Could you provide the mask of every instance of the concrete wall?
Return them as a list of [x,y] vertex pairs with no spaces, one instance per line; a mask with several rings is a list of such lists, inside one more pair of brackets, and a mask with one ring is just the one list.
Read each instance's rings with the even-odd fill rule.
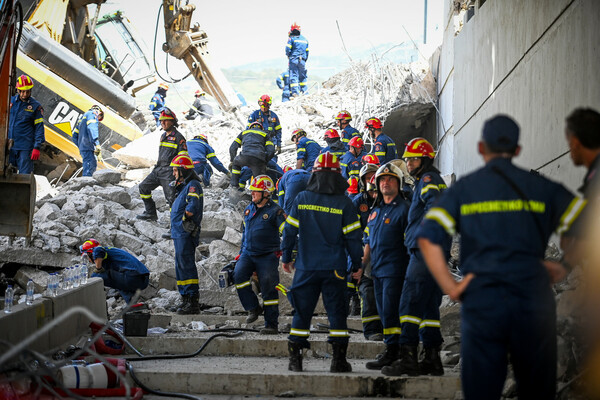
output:
[[[564,119],[575,107],[584,106],[600,109],[600,94],[597,69],[600,59],[600,30],[596,27],[600,19],[600,2],[593,0],[487,0],[454,38],[451,23],[446,27],[438,83],[440,103],[446,131],[438,123],[438,140],[446,133],[442,142],[439,161],[443,173],[455,172],[459,177],[483,164],[475,150],[484,121],[497,113],[505,113],[514,117],[521,126],[521,143],[524,152],[514,162],[526,168],[538,169],[543,174],[564,183],[572,189],[579,187],[584,171],[572,166],[568,155],[563,155],[568,149],[564,136]],[[451,0],[446,5],[447,20],[452,20]]]

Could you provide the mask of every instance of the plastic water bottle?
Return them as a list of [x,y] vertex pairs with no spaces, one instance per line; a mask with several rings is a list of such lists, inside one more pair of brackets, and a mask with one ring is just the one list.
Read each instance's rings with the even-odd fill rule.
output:
[[64,276],[63,280],[64,284],[63,289],[66,290],[70,290],[72,287],[72,279],[71,268],[67,268],[65,269],[64,270]]
[[80,266],[80,271],[81,285],[83,285],[87,284],[88,278],[88,267],[85,263]]
[[34,300],[34,292],[35,288],[34,283],[30,278],[26,286],[26,304],[28,305],[32,305]]
[[74,265],[76,266],[72,267],[73,281],[73,288],[78,288],[80,285],[80,270],[79,265]]
[[53,288],[52,289],[53,291],[51,295],[55,298],[58,294],[58,292],[60,284],[60,276],[58,273],[54,273],[52,274],[53,276],[52,280],[53,284]]
[[48,280],[48,288],[47,286],[49,296],[53,297],[55,296],[54,291],[55,274],[54,273],[50,273]]
[[14,291],[12,285],[8,285],[5,294],[5,303],[4,312],[9,314],[12,310],[13,301],[14,295]]

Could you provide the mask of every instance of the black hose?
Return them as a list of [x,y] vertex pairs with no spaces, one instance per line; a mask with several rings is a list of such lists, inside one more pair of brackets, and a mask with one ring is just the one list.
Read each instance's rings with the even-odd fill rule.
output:
[[180,393],[164,392],[152,389],[143,384],[137,377],[134,372],[132,364],[127,363],[127,368],[132,379],[136,384],[146,392],[152,394],[160,396],[180,398],[194,400],[200,400],[202,398],[191,395]]

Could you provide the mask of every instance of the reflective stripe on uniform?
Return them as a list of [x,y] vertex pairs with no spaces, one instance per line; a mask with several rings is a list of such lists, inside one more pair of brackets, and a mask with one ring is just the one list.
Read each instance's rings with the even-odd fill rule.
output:
[[330,328],[329,335],[329,336],[336,337],[349,337],[349,333],[348,330],[331,330]]
[[275,300],[267,300],[263,301],[264,306],[269,306],[278,305],[279,302],[278,299],[273,299]]
[[423,195],[428,191],[431,189],[434,189],[440,191],[447,188],[447,186],[443,184],[437,185],[433,184],[429,184],[421,189],[421,193],[419,194]]
[[399,327],[392,327],[388,328],[384,328],[383,330],[383,334],[386,335],[401,334],[401,328]]
[[236,289],[241,289],[245,287],[250,286],[251,283],[249,279],[248,281],[234,285],[236,286]]
[[199,199],[201,196],[197,193],[188,193],[187,196],[191,196],[195,197]]
[[454,235],[456,232],[456,223],[454,219],[445,209],[438,207],[434,207],[429,210],[429,212],[425,215],[425,219],[429,219],[435,221],[443,227],[449,235]]
[[290,335],[304,337],[309,337],[310,333],[310,331],[309,330],[305,330],[292,328],[291,330],[290,328]]
[[380,156],[385,156],[386,154],[386,152],[384,151],[380,152],[375,152],[375,155]]
[[285,224],[285,219],[280,225],[278,229],[280,234],[284,233],[283,232],[283,231]]
[[34,124],[38,124],[43,122],[43,118],[39,118],[35,120],[34,123]]
[[422,319],[415,316],[405,315],[400,317],[400,323],[411,323],[417,325],[418,325],[421,323]]
[[180,286],[193,284],[197,284],[199,283],[199,279],[189,279],[187,280],[181,281],[177,281],[177,285]]
[[585,206],[587,201],[581,198],[575,197],[571,202],[561,217],[559,222],[559,226],[556,231],[559,234],[566,232],[570,227],[573,222],[579,215]]
[[140,194],[140,197],[143,199],[148,199],[152,198],[152,195],[150,194]]
[[374,316],[365,317],[361,319],[362,323],[367,323],[369,322],[376,321],[380,320],[380,316],[378,315],[372,315]]
[[160,142],[160,146],[173,148],[177,148],[177,144],[173,143],[165,142]]
[[353,223],[348,225],[342,229],[344,234],[347,234],[354,231],[355,230],[361,228],[360,221],[357,221]]
[[287,222],[291,225],[297,228],[299,228],[299,220],[298,220],[294,218],[289,215],[288,215],[286,219],[286,223]]
[[422,328],[429,327],[436,328],[440,328],[440,321],[438,320],[424,320],[420,323],[419,327],[420,329]]

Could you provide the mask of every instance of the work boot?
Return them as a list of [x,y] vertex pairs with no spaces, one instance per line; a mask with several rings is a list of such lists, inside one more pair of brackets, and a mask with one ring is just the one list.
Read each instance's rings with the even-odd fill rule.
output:
[[176,312],[185,304],[187,300],[186,301],[187,296],[183,295],[182,295],[180,300],[178,303],[171,306],[166,307],[166,310],[172,312]]
[[420,373],[423,375],[429,375],[440,376],[444,375],[444,371],[440,356],[439,346],[432,348],[424,348],[421,354],[422,358],[421,362],[419,364]]
[[411,376],[416,376],[420,374],[417,346],[403,345],[400,348],[400,355],[399,359],[388,366],[382,368],[382,374],[389,376],[400,376],[404,374]]
[[158,217],[156,211],[154,211],[154,213],[149,212],[146,210],[145,209],[143,213],[136,216],[136,218],[142,220],[157,221],[158,219]]
[[367,340],[372,341],[383,341],[384,337],[382,333],[378,332],[378,333],[369,334],[366,338]]
[[395,344],[386,344],[385,352],[377,356],[375,361],[370,361],[366,363],[366,369],[379,370],[386,366],[391,365],[395,361],[396,361],[398,357],[399,345]]
[[161,236],[163,239],[167,239],[168,240],[172,239],[171,234],[171,229],[169,228],[168,232],[163,234],[161,234]]
[[333,351],[333,356],[330,368],[330,372],[352,372],[351,364],[347,362],[346,357],[348,343],[332,343]]
[[187,299],[181,307],[177,310],[177,314],[181,315],[200,314],[199,298],[199,294],[191,295],[186,296]]
[[273,335],[278,334],[279,332],[277,328],[275,327],[270,326],[266,326],[259,331],[260,334]]
[[260,305],[254,309],[249,311],[246,319],[246,323],[249,324],[257,320],[258,318],[261,314],[263,310],[261,306]]
[[302,372],[302,349],[300,344],[292,341],[288,341],[289,363],[288,370],[296,372]]

